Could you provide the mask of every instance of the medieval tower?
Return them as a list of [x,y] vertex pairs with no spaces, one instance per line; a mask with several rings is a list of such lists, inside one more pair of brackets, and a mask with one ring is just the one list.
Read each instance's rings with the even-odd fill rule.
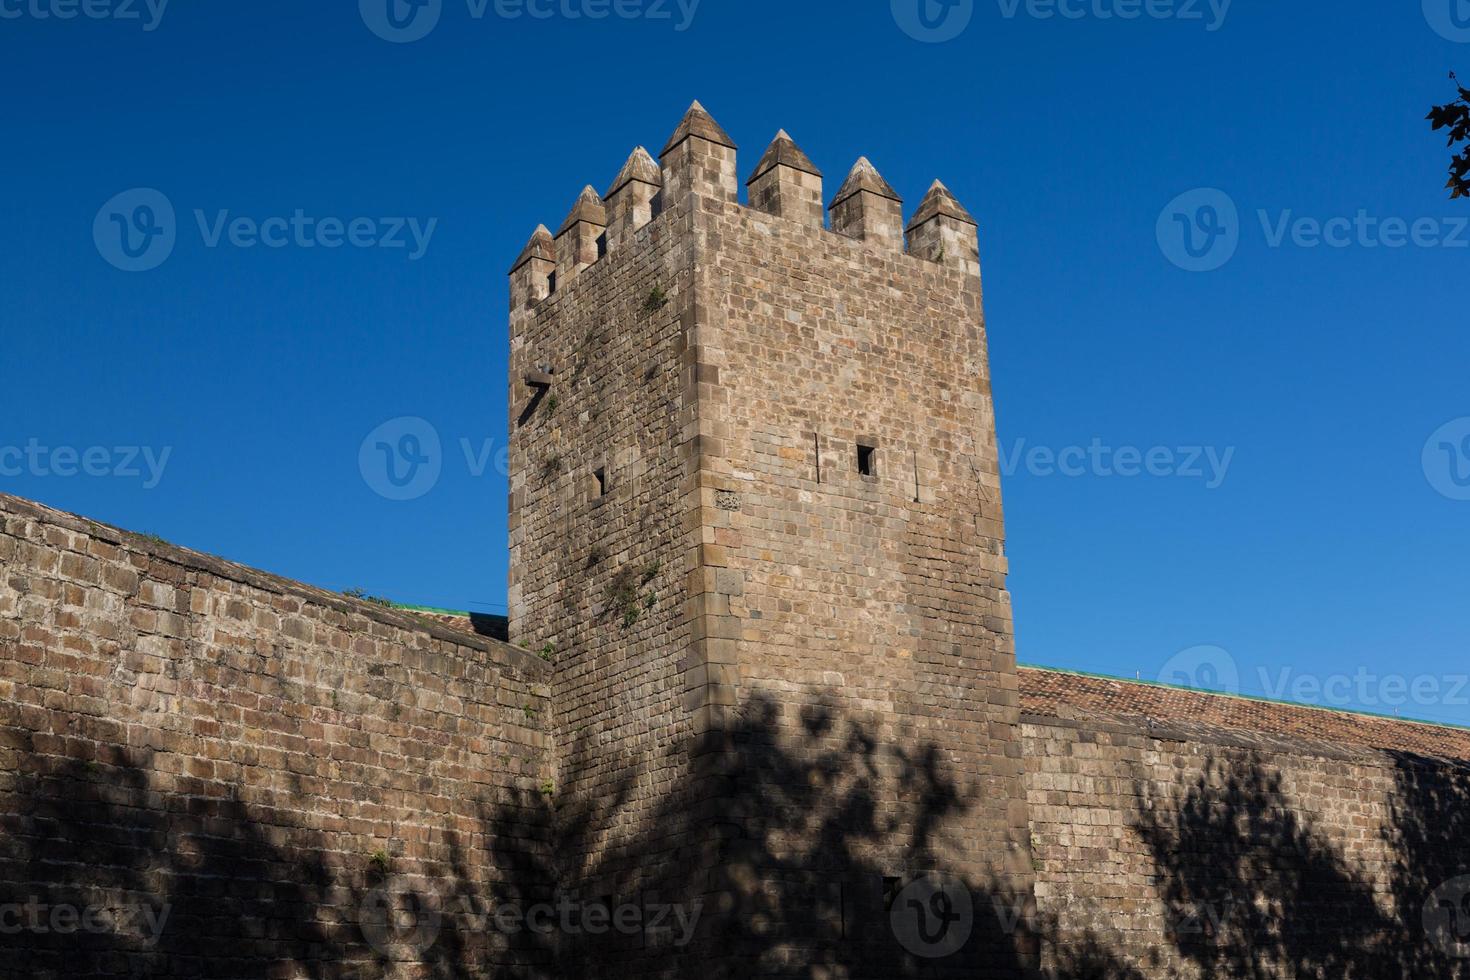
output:
[[[735,143],[697,102],[655,159],[640,146],[602,195],[587,187],[555,234],[539,227],[511,270],[510,640],[553,660],[565,884],[595,898],[653,893],[702,908],[698,939],[682,945],[656,934],[595,951],[600,976],[781,976],[782,964],[830,963],[836,976],[1018,976],[1029,959],[1024,912],[1032,890],[1006,559],[975,220],[937,181],[905,226],[901,196],[861,158],[824,209],[823,175],[783,130],[749,173],[747,206],[740,203]],[[963,883],[977,909],[972,934],[958,953],[895,945],[888,924],[894,902],[920,877]],[[954,894],[932,909],[941,922]]]

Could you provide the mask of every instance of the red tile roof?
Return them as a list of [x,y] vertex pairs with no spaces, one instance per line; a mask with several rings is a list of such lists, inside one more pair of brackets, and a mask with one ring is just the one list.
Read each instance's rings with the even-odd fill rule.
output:
[[1258,735],[1309,740],[1347,748],[1399,751],[1451,759],[1470,760],[1470,730],[1396,719],[1240,697],[1023,666],[1020,670],[1020,699],[1022,714],[1073,719],[1143,721],[1166,727],[1201,725]]

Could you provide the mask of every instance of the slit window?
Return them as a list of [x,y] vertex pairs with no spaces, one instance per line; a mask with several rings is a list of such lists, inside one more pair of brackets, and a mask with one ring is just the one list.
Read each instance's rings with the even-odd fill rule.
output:
[[601,467],[594,470],[595,488],[599,497],[606,496],[608,490],[606,469]]
[[550,272],[548,278],[548,295],[555,294],[557,290],[557,276],[556,272]]
[[877,475],[876,447],[872,446],[859,444],[857,448],[857,460],[858,470],[861,475],[871,477]]
[[606,232],[605,232],[596,239],[596,253],[599,260],[605,257],[608,251],[608,241]]

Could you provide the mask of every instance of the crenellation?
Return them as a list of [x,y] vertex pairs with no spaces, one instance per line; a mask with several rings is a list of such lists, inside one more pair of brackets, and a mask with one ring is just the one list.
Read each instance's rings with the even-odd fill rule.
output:
[[545,225],[539,225],[510,270],[510,300],[513,319],[521,317],[550,294],[550,280],[556,269],[556,248],[554,238]]
[[691,196],[730,203],[738,203],[737,146],[699,102],[695,100],[660,155],[664,176],[664,201],[667,208],[687,207]]
[[586,186],[581,193],[557,234],[555,241],[556,265],[556,288],[560,289],[567,285],[585,269],[598,261],[606,251],[605,233],[608,221],[606,209],[601,198],[591,186]]
[[815,228],[824,228],[823,179],[821,172],[783,129],[779,131],[747,182],[750,206],[756,210],[790,219]]
[[860,157],[839,189],[830,206],[832,232],[900,253],[904,252],[903,223],[903,200],[866,157]]
[[663,172],[659,165],[644,147],[637,146],[604,196],[608,221],[607,238],[608,252],[615,252],[631,243],[636,232],[650,223],[656,215],[660,205],[659,196],[663,187]]
[[942,182],[935,180],[907,228],[910,255],[953,267],[975,276],[980,276],[978,229],[976,221]]

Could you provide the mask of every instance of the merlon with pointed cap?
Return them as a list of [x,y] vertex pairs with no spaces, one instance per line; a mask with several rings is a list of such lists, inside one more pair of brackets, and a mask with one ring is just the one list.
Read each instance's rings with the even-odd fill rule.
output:
[[663,185],[663,175],[660,166],[643,146],[638,146],[633,151],[604,196],[604,199],[609,199],[630,182],[639,181],[657,187]]
[[795,143],[786,131],[782,128],[765,152],[746,184],[752,184],[776,166],[783,166],[819,177],[823,176],[821,172]]
[[558,231],[557,238],[565,234],[581,221],[605,227],[607,223],[606,209],[601,198],[589,184],[581,193],[572,210]]
[[941,181],[936,180],[927,193],[906,230],[910,231],[939,216],[943,215],[971,225],[978,225],[975,220]]
[[866,157],[860,157],[833,199],[831,207],[834,208],[857,193],[864,191],[901,203],[902,199],[878,172]]
[[696,99],[692,105],[659,156],[665,156],[691,136],[700,138],[733,149],[739,149],[728,135]]
[[543,224],[538,226],[511,268],[510,272],[514,273],[527,263],[534,259],[540,259],[551,262],[555,262],[555,244],[551,231]]

